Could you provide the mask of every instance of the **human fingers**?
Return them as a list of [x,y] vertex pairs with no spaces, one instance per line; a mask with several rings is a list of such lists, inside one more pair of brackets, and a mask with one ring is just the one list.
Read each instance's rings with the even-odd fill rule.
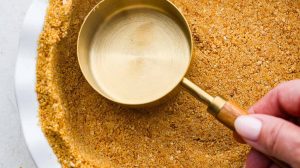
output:
[[270,167],[272,163],[270,159],[269,159],[263,154],[252,148],[247,157],[247,159],[245,163],[245,168],[268,168]]
[[278,158],[278,159],[286,162],[294,167],[300,167],[300,128],[297,126],[289,122],[282,119],[267,115],[257,114],[251,114],[247,116],[239,116],[235,122],[235,128],[238,134],[251,146],[264,154]]
[[253,106],[250,108],[249,113],[264,114],[272,115],[275,116],[283,118],[287,118],[287,115],[298,117],[300,117],[300,80],[298,79],[299,80],[295,80],[283,83],[279,85],[272,90],[261,99]]

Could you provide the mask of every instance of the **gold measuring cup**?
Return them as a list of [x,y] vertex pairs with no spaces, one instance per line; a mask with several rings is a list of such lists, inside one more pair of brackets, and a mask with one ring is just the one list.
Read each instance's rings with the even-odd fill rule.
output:
[[[208,111],[222,123],[230,129],[234,130],[234,122],[239,115],[247,115],[246,111],[218,96],[214,97],[209,94],[186,78],[184,77],[187,72],[192,56],[193,45],[191,32],[187,21],[177,8],[170,2],[166,0],[103,0],[94,7],[85,19],[80,31],[77,44],[77,51],[80,67],[88,83],[98,92],[103,96],[112,101],[121,104],[132,107],[142,107],[154,105],[161,103],[173,96],[177,93],[181,86],[196,98],[208,106]],[[285,164],[273,159],[280,167],[287,167]]]

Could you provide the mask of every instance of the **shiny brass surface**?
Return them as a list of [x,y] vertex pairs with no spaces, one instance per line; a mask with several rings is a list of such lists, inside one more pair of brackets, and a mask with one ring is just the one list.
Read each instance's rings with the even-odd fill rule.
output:
[[93,88],[106,98],[117,103],[133,107],[144,107],[158,104],[173,96],[178,92],[178,85],[187,71],[191,60],[192,44],[191,32],[186,20],[176,7],[170,2],[166,0],[105,0],[98,3],[85,19],[80,31],[77,44],[77,51],[79,63],[84,76]]
[[224,99],[218,96],[216,96],[208,106],[208,107],[207,111],[211,114],[216,117],[219,113],[226,103],[227,101]]
[[186,78],[183,78],[182,82],[181,83],[181,84],[183,87],[185,89],[196,98],[203,103],[207,105],[209,105],[213,102],[214,98],[198,86]]
[[224,106],[226,102],[227,101],[218,96],[214,97],[209,94],[198,86],[186,78],[184,78],[181,83],[182,87],[186,90],[192,95],[200,101],[208,106],[208,107],[207,111],[211,113],[213,116],[217,116],[218,114]]

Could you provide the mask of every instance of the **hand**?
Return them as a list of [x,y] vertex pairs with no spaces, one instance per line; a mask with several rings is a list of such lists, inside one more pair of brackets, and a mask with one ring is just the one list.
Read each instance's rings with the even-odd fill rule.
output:
[[278,167],[273,162],[261,153],[274,157],[287,163],[294,168],[300,168],[300,126],[299,128],[300,120],[300,80],[294,80],[281,84],[272,90],[252,107],[250,108],[248,116],[239,116],[235,122],[235,128],[237,132],[242,138],[244,141],[253,147],[247,158],[246,164],[246,168],[261,168]]

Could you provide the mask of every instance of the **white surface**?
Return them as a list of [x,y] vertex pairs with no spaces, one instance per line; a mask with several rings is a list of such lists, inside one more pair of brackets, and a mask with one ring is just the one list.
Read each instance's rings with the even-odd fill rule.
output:
[[14,93],[14,72],[18,49],[19,33],[20,33],[24,17],[27,10],[32,2],[32,0],[0,0],[1,3],[0,8],[0,74],[0,168],[17,168],[21,167],[26,168],[35,168],[34,163],[27,149],[23,136],[21,129],[19,115],[17,109]]
[[36,68],[37,46],[37,42],[41,31],[42,31],[46,9],[48,5],[48,0],[34,0],[34,1],[26,14],[20,38],[19,46],[19,50],[16,67],[15,78],[15,90],[17,102],[18,109],[20,114],[21,123],[24,136],[29,150],[37,166],[41,168],[51,168],[60,167],[55,156],[39,126],[38,113],[38,105],[37,98],[35,90],[36,78]]

